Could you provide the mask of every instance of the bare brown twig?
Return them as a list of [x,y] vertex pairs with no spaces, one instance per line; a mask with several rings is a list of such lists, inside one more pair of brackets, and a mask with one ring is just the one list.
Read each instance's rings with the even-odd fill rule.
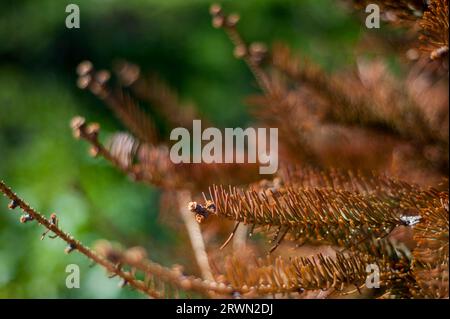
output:
[[97,264],[103,267],[110,273],[119,276],[125,282],[139,291],[153,298],[160,298],[161,294],[147,287],[143,282],[138,280],[129,272],[123,270],[115,264],[102,257],[96,253],[69,234],[60,229],[56,223],[51,220],[53,219],[48,220],[40,213],[31,207],[16,194],[2,181],[0,181],[0,192],[2,193],[11,200],[10,208],[20,207],[20,209],[37,222],[53,233],[68,244],[66,250],[66,254],[76,250]]

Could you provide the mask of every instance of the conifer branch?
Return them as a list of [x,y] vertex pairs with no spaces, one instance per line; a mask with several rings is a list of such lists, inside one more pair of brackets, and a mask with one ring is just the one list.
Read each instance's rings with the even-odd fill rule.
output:
[[106,259],[116,261],[133,269],[140,271],[145,274],[145,281],[150,285],[154,287],[161,287],[165,285],[170,285],[182,291],[191,291],[199,294],[203,296],[211,297],[215,294],[226,296],[231,296],[233,291],[232,287],[209,280],[202,279],[198,277],[185,275],[180,266],[174,266],[171,268],[165,267],[148,259],[145,251],[139,247],[134,247],[126,250],[122,250],[114,247],[107,241],[99,241],[96,246],[96,250],[100,252]]
[[420,25],[422,29],[422,33],[419,38],[423,44],[422,49],[430,54],[430,59],[433,60],[440,59],[443,61],[448,58],[449,44],[449,11],[448,0],[431,0],[427,10],[424,14],[420,22]]
[[217,4],[213,4],[210,8],[210,13],[212,17],[212,23],[215,28],[223,28],[226,32],[234,46],[234,54],[236,58],[239,58],[244,60],[253,74],[260,88],[265,92],[270,90],[270,82],[268,77],[261,67],[261,63],[265,60],[267,54],[267,50],[264,44],[260,43],[253,43],[248,45],[237,30],[236,26],[240,18],[238,14],[225,14],[221,6]]
[[[278,189],[269,189],[264,192],[258,192],[254,189],[245,190],[229,187],[228,191],[223,186],[213,186],[210,190],[210,202],[205,206],[198,204],[189,204],[191,211],[206,218],[210,215],[216,215],[220,217],[251,225],[268,230],[275,228],[278,232],[282,231],[287,233],[287,238],[303,243],[308,242],[323,242],[343,247],[351,247],[356,246],[362,241],[372,237],[379,238],[385,236],[398,226],[403,225],[412,225],[421,218],[416,209],[437,203],[444,194],[435,190],[425,191],[412,190],[408,193],[401,193],[401,188],[397,188],[398,194],[389,194],[391,198],[385,198],[372,194],[365,194],[343,190],[316,188],[311,189],[288,186]],[[416,212],[410,217],[411,211]]]
[[[202,118],[197,114],[193,105],[188,104],[186,105],[181,103],[176,93],[165,83],[161,79],[155,75],[143,76],[139,66],[125,61],[116,62],[115,70],[121,83],[125,87],[129,87],[138,98],[149,103],[150,106],[167,120],[172,127],[190,127],[193,120]],[[207,121],[203,117],[201,121]]]
[[[354,76],[347,74],[340,76],[329,76],[318,67],[307,61],[301,62],[297,57],[293,56],[287,47],[278,44],[273,48],[272,60],[273,66],[285,74],[300,86],[307,86],[316,93],[311,97],[319,100],[324,99],[328,102],[322,106],[324,115],[323,121],[339,122],[345,125],[356,125],[368,128],[375,128],[379,131],[388,133],[398,139],[408,139],[417,144],[438,144],[443,142],[437,131],[428,123],[422,109],[405,92],[394,78],[389,74],[383,65],[371,65],[372,67],[361,65],[360,70],[360,79],[351,80]],[[387,99],[391,102],[389,108],[383,108]],[[378,75],[373,74],[377,68],[380,70]]]
[[263,259],[258,259],[256,263],[249,264],[234,257],[227,258],[225,269],[225,278],[232,286],[241,287],[241,292],[250,296],[258,296],[270,294],[288,295],[297,293],[301,294],[309,290],[329,290],[338,294],[348,294],[348,288],[356,287],[355,292],[364,289],[368,273],[366,269],[369,264],[378,265],[380,272],[380,287],[383,291],[389,290],[398,279],[404,277],[409,271],[407,259],[399,258],[396,265],[385,259],[377,259],[372,256],[359,253],[339,254],[335,256],[325,256],[321,254],[311,257],[295,257],[287,261],[280,257]]
[[428,1],[416,0],[385,0],[363,1],[354,1],[360,11],[368,4],[374,3],[380,6],[383,14],[382,19],[394,25],[406,26],[410,28],[413,32],[417,30],[417,23],[420,28],[419,40],[422,44],[420,49],[429,54],[429,60],[440,60],[445,69],[448,69],[448,53],[449,47],[448,42],[449,30],[448,16],[449,12],[448,4],[448,0],[432,0]]
[[[126,62],[119,62],[114,69],[122,89],[112,90],[109,71],[95,70],[91,62],[84,61],[77,67],[78,87],[89,90],[106,104],[130,132],[115,133],[104,143],[99,140],[100,126],[77,116],[71,123],[74,136],[89,143],[91,155],[102,157],[134,180],[158,186],[165,191],[174,191],[173,201],[187,227],[201,275],[186,275],[181,266],[166,267],[150,259],[142,247],[122,248],[100,240],[92,250],[60,228],[58,218],[54,213],[47,218],[27,204],[1,181],[0,192],[10,199],[9,209],[19,208],[25,213],[19,218],[22,223],[36,222],[46,228],[41,238],[60,238],[67,243],[66,253],[77,250],[126,284],[153,298],[178,297],[184,292],[206,297],[245,298],[272,296],[277,297],[338,296],[360,294],[364,297],[387,298],[448,298],[449,251],[448,138],[448,94],[442,68],[448,67],[448,0],[391,0],[361,1],[354,1],[361,6],[374,2],[381,6],[383,20],[408,27],[412,33],[397,43],[397,53],[416,42],[417,34],[425,56],[420,56],[418,50],[407,51],[407,60],[418,60],[403,78],[393,76],[382,60],[369,62],[359,59],[354,73],[345,72],[329,74],[305,58],[296,58],[286,46],[275,45],[270,53],[262,43],[247,43],[237,30],[238,14],[225,14],[220,5],[211,5],[212,25],[226,32],[234,46],[234,55],[245,61],[263,93],[248,100],[258,108],[251,109],[261,125],[279,128],[280,134],[280,170],[273,180],[259,180],[256,164],[183,163],[175,164],[170,160],[169,144],[162,141],[153,120],[126,91],[149,103],[156,118],[160,116],[171,126],[189,126],[197,115],[190,106],[182,105],[176,94],[156,77],[143,77],[139,66]],[[250,236],[255,229],[269,235],[271,245],[268,256],[251,262],[248,254],[233,255],[217,265],[212,261],[225,258],[220,251],[231,241],[242,225],[250,225]],[[233,221],[234,228],[219,249],[206,249],[202,235],[224,239],[229,228],[223,220]],[[380,269],[380,290],[368,290],[366,285],[369,264]],[[212,185],[203,203],[191,202],[186,206],[189,195],[203,191],[207,185]],[[202,234],[198,224],[210,219],[219,221]],[[285,240],[293,240],[297,250],[291,250],[281,246]],[[248,245],[260,250],[257,240]]]
[[116,167],[124,173],[131,176],[135,179],[138,179],[139,175],[137,170],[132,166],[126,164],[130,164],[118,155],[114,156],[98,139],[100,128],[99,124],[95,123],[86,123],[85,119],[81,117],[74,117],[71,122],[71,127],[73,131],[73,134],[76,139],[82,139],[87,141],[91,145],[90,152],[91,156],[100,156],[104,158],[110,162]]
[[243,183],[255,180],[258,167],[256,163],[240,164],[235,163],[227,164],[194,164],[186,163],[174,164],[170,158],[168,146],[164,144],[154,145],[143,143],[128,134],[118,133],[111,137],[106,147],[98,139],[100,127],[97,123],[87,123],[83,117],[74,117],[71,123],[74,138],[86,140],[91,146],[90,151],[91,156],[100,156],[104,158],[121,171],[135,180],[158,186],[167,189],[181,189],[195,190],[202,189],[206,183],[221,180],[225,182],[240,179]]
[[[269,186],[260,185],[260,190],[263,191],[271,185],[278,185],[274,190],[282,190],[284,185],[304,189],[313,189],[342,190],[369,196],[374,196],[397,207],[410,207],[415,209],[419,209],[429,207],[440,207],[441,203],[443,197],[447,196],[447,192],[430,187],[424,188],[414,183],[410,183],[381,174],[331,168],[317,169],[309,167],[290,166],[281,168],[278,174],[279,178],[274,180]],[[445,189],[447,183],[444,183],[443,188]]]
[[9,207],[10,209],[14,209],[18,207],[26,214],[21,217],[21,222],[35,221],[53,233],[68,244],[65,252],[69,253],[75,250],[86,256],[90,260],[106,269],[110,273],[119,276],[125,282],[137,290],[153,298],[157,298],[161,297],[160,293],[146,286],[143,282],[136,279],[132,273],[125,271],[119,266],[117,264],[107,260],[96,253],[69,234],[60,229],[55,221],[55,217],[53,214],[51,219],[46,218],[40,213],[31,207],[16,194],[2,181],[0,181],[0,192],[2,193],[11,200]]
[[78,81],[78,86],[83,89],[89,89],[95,95],[104,101],[128,129],[138,138],[142,141],[151,144],[157,143],[158,139],[158,135],[154,124],[148,116],[135,102],[131,97],[121,90],[119,90],[115,93],[108,85],[110,78],[110,72],[105,70],[96,71],[90,61],[82,61],[77,68],[77,72],[79,76]]
[[449,290],[449,267],[448,263],[449,257],[449,222],[448,199],[448,195],[441,197],[441,207],[425,208],[422,210],[423,222],[419,223],[414,229],[414,238],[417,243],[417,247],[413,251],[414,260],[413,267],[413,274],[417,282],[417,286],[412,291],[413,295],[423,296],[430,298],[448,298]]

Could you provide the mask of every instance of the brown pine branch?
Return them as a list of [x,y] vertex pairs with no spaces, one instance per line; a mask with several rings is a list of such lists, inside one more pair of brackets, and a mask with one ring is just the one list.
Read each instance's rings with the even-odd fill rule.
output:
[[54,215],[49,219],[46,218],[40,213],[31,207],[16,194],[2,181],[0,181],[0,192],[2,193],[11,200],[9,207],[10,209],[14,209],[18,207],[26,214],[21,217],[21,222],[27,222],[34,221],[43,226],[49,231],[67,243],[66,253],[69,253],[75,250],[86,256],[90,260],[106,269],[110,273],[119,276],[123,281],[139,291],[153,298],[160,298],[162,294],[146,286],[145,283],[135,278],[135,277],[131,272],[125,271],[116,263],[114,263],[104,258],[85,246],[78,240],[58,227],[56,220],[56,216]]
[[448,52],[449,48],[448,39],[449,35],[448,31],[449,27],[448,18],[449,20],[448,0],[432,0],[428,1],[416,0],[353,0],[359,10],[363,10],[368,4],[376,4],[380,6],[383,20],[394,25],[402,26],[406,26],[414,33],[420,32],[419,39],[421,44],[420,49],[428,54],[430,60],[440,60],[443,67],[448,70]]
[[228,15],[224,13],[222,7],[216,3],[210,6],[210,13],[212,17],[212,23],[214,28],[223,28],[234,45],[234,56],[244,60],[253,74],[260,88],[265,92],[270,91],[270,82],[266,72],[262,69],[261,64],[265,59],[267,54],[267,50],[264,44],[258,43],[247,44],[241,35],[237,30],[236,26],[240,18],[238,14],[233,13]]
[[[311,257],[295,257],[287,261],[280,257],[275,258],[259,259],[254,263],[249,263],[238,258],[231,257],[226,260],[224,275],[226,281],[230,282],[232,286],[242,287],[240,291],[245,296],[252,297],[269,294],[276,296],[289,296],[299,293],[301,297],[305,291],[327,290],[338,295],[360,292],[365,287],[368,274],[365,268],[370,264],[378,266],[380,271],[380,289],[384,291],[392,289],[399,285],[398,281],[405,277],[409,272],[408,260],[404,258],[397,259],[396,265],[387,259],[378,259],[368,255],[359,253],[341,254],[334,256],[325,256],[321,254]],[[350,293],[349,288],[357,288]],[[409,283],[405,280],[404,285]]]
[[184,163],[174,164],[170,158],[168,145],[162,144],[156,146],[143,143],[126,133],[119,133],[112,136],[105,147],[98,139],[100,127],[97,123],[87,123],[83,117],[75,117],[71,122],[74,138],[86,140],[91,145],[90,152],[91,156],[101,156],[134,180],[168,189],[201,190],[209,183],[216,181],[230,182],[240,180],[244,183],[252,182],[257,178],[258,163],[240,164],[236,163],[226,164],[217,163],[209,164],[202,163],[196,164]]
[[292,92],[287,89],[287,85],[277,78],[271,78],[271,89],[263,95],[252,96],[246,100],[253,107],[251,111],[265,126],[278,128],[279,134],[281,157],[287,160],[303,163],[310,165],[321,166],[321,162],[312,142],[311,139],[320,126],[317,115],[312,112],[306,94],[299,94],[299,92]]
[[[170,161],[167,147],[162,146],[158,147],[145,144],[141,144],[130,135],[125,133],[118,133],[112,136],[109,141],[108,146],[104,146],[98,139],[100,127],[97,123],[93,123],[87,124],[84,118],[80,117],[74,117],[71,122],[74,137],[78,139],[82,139],[86,141],[91,145],[90,152],[91,156],[101,156],[125,174],[132,177],[136,181],[143,181],[150,184],[170,188],[174,188],[182,186],[182,181],[174,168],[174,164]],[[139,162],[135,163],[136,159]]]
[[[274,266],[265,266],[261,264],[257,268],[247,267],[237,264],[235,260],[228,264],[225,277],[228,284],[214,282],[183,275],[178,268],[167,268],[146,259],[146,255],[141,248],[132,248],[124,252],[113,248],[109,243],[97,244],[95,252],[85,246],[80,242],[59,228],[54,214],[48,221],[44,216],[33,209],[7,187],[4,183],[0,181],[0,191],[11,200],[9,207],[13,209],[19,206],[27,215],[20,220],[27,222],[34,220],[63,240],[68,244],[67,252],[77,250],[95,263],[104,267],[109,273],[121,277],[125,283],[152,297],[163,297],[169,292],[165,284],[173,285],[182,290],[197,292],[210,297],[211,292],[223,295],[264,295],[269,294],[299,292],[305,290],[331,288],[342,290],[345,286],[350,284],[358,287],[362,285],[367,275],[365,265],[371,260],[357,255],[346,256],[338,254],[335,259],[319,255],[316,259],[296,258],[286,266],[281,259],[277,260]],[[386,282],[386,278],[393,279],[390,271],[383,270],[381,275],[382,283]],[[136,279],[136,270],[142,271],[146,274],[144,282]],[[132,271],[123,271],[124,266],[130,267]]]
[[[444,63],[448,59],[449,43],[449,9],[448,0],[431,0],[427,10],[420,21],[420,25],[422,29],[422,33],[419,38],[422,43],[421,49],[428,52],[431,60],[441,59]],[[447,66],[448,68],[448,61]]]
[[146,280],[153,286],[157,286],[170,285],[176,289],[187,292],[191,291],[207,297],[212,297],[216,295],[231,296],[233,288],[222,283],[218,283],[212,280],[206,280],[193,276],[185,275],[180,266],[174,266],[171,268],[165,267],[148,259],[145,251],[140,247],[135,247],[124,250],[114,247],[108,241],[99,241],[96,246],[96,250],[107,259],[115,261],[139,271],[145,274]]
[[120,89],[115,92],[109,87],[108,82],[110,78],[110,72],[105,70],[96,71],[90,61],[84,61],[77,66],[77,72],[79,76],[78,81],[78,86],[83,89],[89,89],[93,94],[102,99],[127,128],[138,138],[142,141],[150,144],[154,144],[158,142],[158,134],[153,122],[149,117],[147,113],[142,110],[130,96]]
[[341,293],[345,292],[347,287],[358,287],[358,290],[364,286],[367,276],[366,268],[368,264],[376,264],[380,269],[380,285],[383,290],[398,289],[402,284],[406,285],[411,283],[405,281],[399,284],[399,279],[405,277],[409,270],[407,258],[392,251],[389,254],[397,256],[391,259],[387,258],[383,246],[378,246],[380,256],[373,256],[359,253],[341,254],[334,256],[327,256],[319,255],[309,258],[294,258],[288,261],[279,258],[258,259],[255,264],[236,257],[226,258],[223,272],[216,275],[217,281],[211,281],[184,275],[180,268],[166,268],[147,259],[142,249],[137,247],[122,251],[112,247],[111,244],[102,242],[98,250],[110,258],[150,276],[147,280],[152,281],[152,285],[159,286],[158,282],[162,281],[184,291],[192,291],[208,297],[239,297],[252,298],[279,294],[283,296],[301,293],[308,290],[330,290]]
[[341,76],[331,76],[326,74],[321,69],[307,61],[301,62],[297,57],[293,56],[287,47],[279,44],[274,47],[272,57],[273,66],[295,81],[299,87],[307,86],[316,93],[312,98],[320,100],[326,99],[327,103],[321,106],[324,114],[322,121],[329,121],[346,125],[355,125],[388,133],[399,139],[407,139],[416,144],[437,144],[442,143],[439,133],[428,123],[423,111],[388,72],[386,67],[380,63],[373,63],[369,65],[360,63],[360,79],[356,78],[351,74],[345,74]]
[[100,128],[99,123],[86,123],[85,119],[81,117],[77,116],[72,119],[71,123],[71,127],[73,131],[73,134],[76,139],[82,139],[87,141],[91,146],[90,151],[90,155],[95,157],[100,156],[104,158],[110,162],[116,167],[124,173],[131,176],[135,179],[138,179],[139,175],[137,170],[122,158],[116,154],[112,154],[98,139]]
[[223,186],[215,186],[210,189],[210,200],[205,206],[195,203],[190,203],[189,207],[192,212],[204,218],[213,215],[245,224],[249,224],[265,230],[276,229],[275,238],[276,241],[279,233],[286,233],[289,239],[297,241],[302,244],[306,242],[322,242],[344,247],[352,247],[372,237],[378,238],[386,236],[395,228],[402,225],[411,226],[421,219],[418,211],[419,207],[429,207],[433,205],[438,205],[440,197],[446,194],[435,190],[425,191],[410,189],[406,193],[401,187],[397,187],[397,197],[394,193],[384,193],[385,197],[375,194],[366,194],[335,189],[312,188],[312,189],[287,186],[277,189],[270,188],[266,191],[245,190],[229,187],[228,191]]
[[[115,70],[121,83],[125,87],[129,87],[138,98],[149,103],[150,106],[167,120],[172,127],[191,127],[193,119],[201,119],[192,105],[185,105],[180,102],[176,93],[165,83],[161,79],[155,75],[143,76],[140,69],[137,65],[124,61],[120,61],[115,65]],[[201,120],[206,122],[206,119]]]
[[429,298],[448,298],[449,294],[449,224],[448,193],[447,196],[441,196],[441,207],[425,208],[422,211],[423,221],[414,228],[414,238],[417,243],[417,247],[413,251],[414,260],[413,267],[413,274],[418,285],[411,291],[413,295],[423,296]]
[[[443,185],[439,189],[431,188],[424,188],[416,184],[403,181],[386,175],[373,172],[365,172],[350,170],[346,170],[331,168],[318,169],[309,167],[293,165],[281,168],[278,173],[279,179],[275,181],[278,185],[278,189],[284,185],[294,187],[311,189],[318,188],[332,190],[342,190],[365,195],[375,196],[380,199],[389,202],[393,205],[397,203],[397,207],[406,206],[416,209],[426,208],[431,206],[440,207],[441,196],[446,196],[448,187],[448,183],[443,181]],[[265,191],[264,183],[260,190]]]

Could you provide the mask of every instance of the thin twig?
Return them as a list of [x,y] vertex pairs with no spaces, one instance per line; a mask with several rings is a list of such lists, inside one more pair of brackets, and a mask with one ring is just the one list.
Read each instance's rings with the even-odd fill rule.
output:
[[91,154],[94,156],[101,156],[110,162],[125,174],[131,176],[137,180],[139,175],[134,166],[127,166],[123,164],[120,160],[111,154],[105,146],[99,141],[98,136],[100,128],[98,124],[94,123],[87,124],[83,117],[74,117],[71,122],[71,126],[73,131],[73,135],[78,139],[82,139],[88,142],[91,146]]
[[235,226],[226,241],[221,245],[220,250],[224,249],[232,239],[234,236],[240,224],[240,222],[237,222]]
[[202,234],[199,225],[196,221],[193,214],[189,210],[186,206],[186,202],[191,198],[190,194],[187,192],[181,192],[176,196],[178,196],[179,210],[181,216],[186,226],[196,260],[202,274],[203,279],[210,280],[214,280],[208,258]]

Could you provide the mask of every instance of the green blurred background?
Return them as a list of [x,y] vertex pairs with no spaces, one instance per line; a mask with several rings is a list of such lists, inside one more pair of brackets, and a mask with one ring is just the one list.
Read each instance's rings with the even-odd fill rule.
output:
[[[75,67],[81,60],[90,59],[96,67],[110,69],[115,60],[122,58],[140,65],[143,71],[154,71],[174,87],[184,101],[194,101],[202,113],[219,126],[244,126],[250,119],[243,98],[257,90],[251,75],[241,60],[234,59],[231,45],[223,32],[212,28],[208,11],[211,1],[163,0],[96,0],[62,1],[49,0],[7,1],[0,2],[0,176],[37,209],[46,214],[56,212],[61,220],[61,226],[88,245],[101,238],[120,241],[129,246],[140,244],[150,250],[152,258],[166,265],[186,262],[176,249],[182,242],[182,235],[169,223],[161,222],[159,210],[159,193],[157,189],[133,183],[101,159],[88,157],[86,144],[73,140],[69,126],[70,119],[77,114],[101,123],[104,134],[123,129],[102,103],[88,92],[77,89]],[[19,214],[7,211],[5,198],[0,198],[0,298],[118,298],[143,297],[136,292],[118,287],[118,279],[108,279],[100,267],[89,267],[89,262],[79,254],[64,255],[64,242],[57,240],[39,240],[43,228],[31,223],[23,225],[18,222]],[[330,71],[352,62],[352,50],[360,35],[361,23],[338,3],[326,0],[288,1],[222,1],[225,10],[239,12],[242,17],[239,28],[247,40],[271,43],[275,40],[284,41]],[[81,271],[81,289],[65,288],[65,266],[71,263],[79,264]],[[70,3],[79,4],[81,14],[81,29],[65,28],[65,8]]]

